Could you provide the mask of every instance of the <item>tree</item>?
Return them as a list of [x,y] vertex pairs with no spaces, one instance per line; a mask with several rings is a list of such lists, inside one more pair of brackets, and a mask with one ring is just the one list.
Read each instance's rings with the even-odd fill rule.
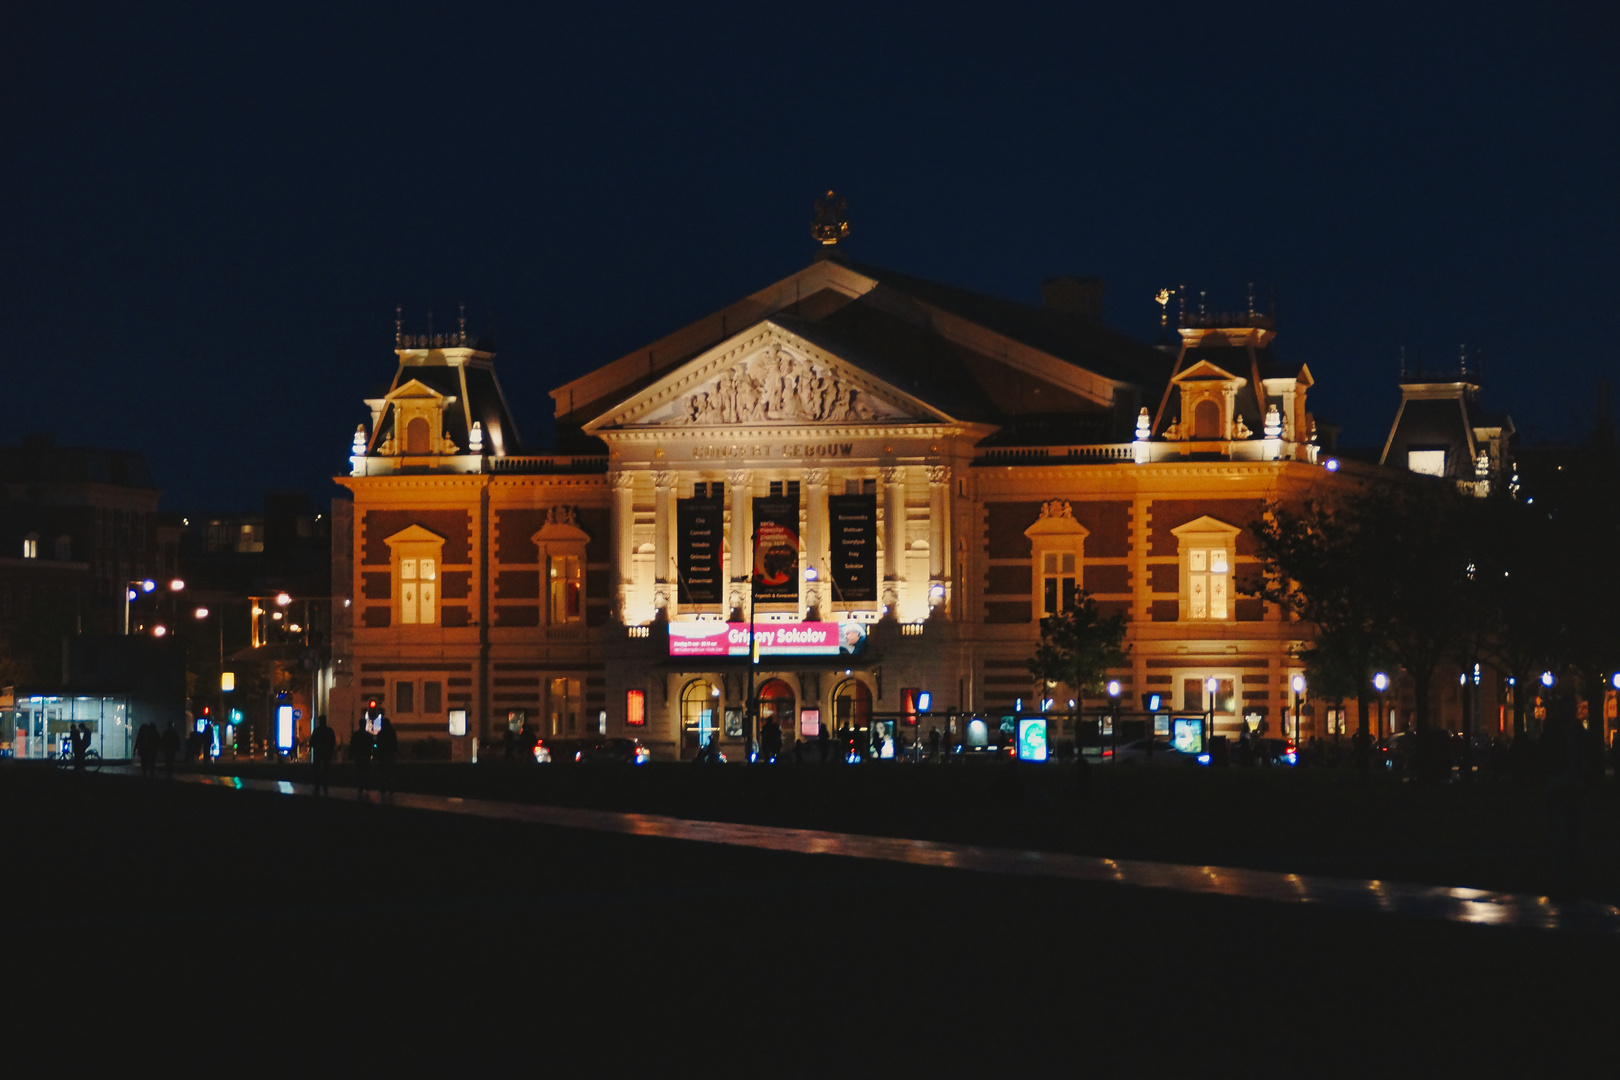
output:
[[1122,612],[1103,615],[1095,601],[1082,590],[1074,607],[1060,614],[1043,618],[1040,624],[1041,643],[1027,665],[1032,675],[1043,681],[1066,684],[1080,694],[1099,694],[1108,671],[1125,663],[1130,652],[1124,642],[1127,620]]

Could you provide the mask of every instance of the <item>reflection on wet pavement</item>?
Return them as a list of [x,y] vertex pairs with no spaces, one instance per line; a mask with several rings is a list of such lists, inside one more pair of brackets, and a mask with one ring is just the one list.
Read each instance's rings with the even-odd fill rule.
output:
[[[999,874],[1113,883],[1284,903],[1305,903],[1371,913],[1384,913],[1483,925],[1609,933],[1620,933],[1620,908],[1592,901],[1554,902],[1550,898],[1474,889],[1312,876],[1228,867],[1197,866],[998,848],[768,826],[690,820],[659,815],[626,813],[404,793],[389,797],[389,805],[566,828],[693,841],[811,855],[827,855]],[[311,785],[223,776],[185,775],[187,781],[244,790],[313,796]],[[133,769],[110,768],[104,771],[134,773]],[[341,794],[354,799],[353,789],[341,789]]]

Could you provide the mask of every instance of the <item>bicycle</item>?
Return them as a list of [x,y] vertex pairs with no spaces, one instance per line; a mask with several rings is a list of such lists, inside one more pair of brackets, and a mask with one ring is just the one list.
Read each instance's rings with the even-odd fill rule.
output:
[[[103,763],[101,755],[93,749],[87,751],[84,756],[83,765],[84,771],[93,772],[98,772]],[[70,749],[62,749],[56,757],[55,762],[58,769],[73,770],[74,766],[74,758]]]

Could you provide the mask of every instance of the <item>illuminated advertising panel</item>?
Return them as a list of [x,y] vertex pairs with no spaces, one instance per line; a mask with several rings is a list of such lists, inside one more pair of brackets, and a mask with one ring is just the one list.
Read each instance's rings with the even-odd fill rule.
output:
[[798,554],[799,550],[798,524],[799,507],[797,498],[775,497],[755,497],[753,501],[755,537],[753,582],[754,600],[767,603],[779,602],[796,603],[799,596]]
[[1042,717],[1020,717],[1017,723],[1016,742],[1018,759],[1022,761],[1043,762],[1048,759],[1047,720]]
[[[749,648],[749,624],[700,620],[673,622],[668,625],[670,657],[747,657]],[[798,623],[754,623],[754,638],[761,655],[837,655],[841,650],[840,625],[832,622],[802,622]]]
[[277,737],[276,742],[278,749],[284,753],[290,752],[293,746],[294,734],[294,711],[291,705],[277,706],[276,714],[277,720]]
[[467,719],[468,711],[464,709],[450,709],[448,713],[448,727],[450,735],[456,737],[465,737],[467,733]]
[[835,600],[846,603],[877,601],[876,496],[861,494],[828,496],[831,538],[830,567]]
[[721,499],[679,499],[677,507],[678,598],[680,603],[718,603],[722,600],[723,568],[722,539],[724,531],[724,507]]
[[799,733],[802,738],[817,738],[820,732],[820,710],[816,708],[802,708],[800,712],[800,726]]
[[1175,750],[1184,753],[1197,754],[1202,752],[1204,721],[1202,717],[1189,718],[1177,716],[1172,723],[1172,744]]
[[627,691],[626,704],[626,722],[628,726],[645,726],[645,690],[634,689]]

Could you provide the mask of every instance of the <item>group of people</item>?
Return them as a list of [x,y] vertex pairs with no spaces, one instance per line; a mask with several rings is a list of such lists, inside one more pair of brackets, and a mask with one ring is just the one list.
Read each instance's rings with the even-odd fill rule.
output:
[[[390,795],[393,790],[393,767],[398,751],[398,735],[390,719],[386,715],[377,719],[378,730],[373,733],[366,724],[358,725],[351,735],[347,750],[349,758],[355,769],[355,783],[357,798],[371,789],[371,766],[376,765],[375,790],[381,795]],[[327,757],[324,765],[316,765],[316,782],[317,794],[327,794],[326,781],[331,759]],[[322,716],[317,731],[329,731]],[[312,733],[311,743],[312,761],[315,756],[315,737]],[[335,736],[328,734],[332,748],[335,755]]]
[[[172,777],[176,758],[180,747],[180,738],[172,723],[160,733],[155,723],[149,721],[141,725],[136,734],[134,745],[142,776],[147,777],[155,776],[157,757],[160,751],[164,759],[166,775]],[[75,764],[79,763],[81,755],[75,754]],[[88,732],[86,732],[86,745],[88,745]]]

